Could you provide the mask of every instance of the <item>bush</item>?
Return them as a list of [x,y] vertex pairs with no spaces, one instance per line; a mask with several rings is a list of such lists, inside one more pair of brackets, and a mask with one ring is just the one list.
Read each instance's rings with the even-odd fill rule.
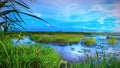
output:
[[83,41],[84,44],[87,45],[92,45],[96,44],[96,40],[93,38],[84,38]]
[[108,44],[114,45],[117,41],[115,38],[112,38],[108,40]]

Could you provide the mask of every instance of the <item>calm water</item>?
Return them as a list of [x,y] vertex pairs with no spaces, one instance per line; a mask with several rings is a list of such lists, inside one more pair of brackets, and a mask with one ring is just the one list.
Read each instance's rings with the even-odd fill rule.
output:
[[[88,56],[96,57],[96,52],[97,52],[99,57],[102,59],[104,55],[105,54],[109,54],[108,57],[109,60],[109,57],[113,57],[115,53],[115,55],[119,60],[120,58],[120,42],[118,39],[117,42],[115,45],[111,45],[107,44],[107,40],[106,36],[96,35],[98,36],[92,37],[95,38],[97,40],[96,45],[92,46],[93,47],[86,46],[81,43],[81,41],[78,42],[78,44],[75,44],[62,46],[55,44],[49,43],[51,44],[45,44],[45,45],[50,47],[56,50],[63,58],[63,59],[68,61],[69,62],[79,62],[86,61],[88,60]],[[20,42],[16,43],[17,39],[13,39],[13,42],[17,44],[16,45],[22,44],[24,43],[30,45],[28,44],[33,44],[37,43],[31,40],[30,39],[29,37],[25,37],[24,39],[18,41]]]

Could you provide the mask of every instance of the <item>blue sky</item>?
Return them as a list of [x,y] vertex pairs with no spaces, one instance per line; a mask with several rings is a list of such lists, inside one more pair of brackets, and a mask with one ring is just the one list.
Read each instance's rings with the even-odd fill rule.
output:
[[29,31],[55,31],[72,32],[120,32],[120,6],[120,0],[36,0],[36,2],[32,2],[32,3],[27,0],[24,2],[27,2],[29,6],[30,4],[31,9],[33,12],[33,14],[44,19],[50,23],[53,27],[52,27],[48,24],[41,21],[37,19],[30,17],[23,16],[24,19],[27,23],[26,30]]

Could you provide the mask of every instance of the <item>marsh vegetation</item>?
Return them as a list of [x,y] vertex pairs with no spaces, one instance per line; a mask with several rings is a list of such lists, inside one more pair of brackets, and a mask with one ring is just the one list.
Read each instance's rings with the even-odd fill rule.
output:
[[[91,36],[93,36],[96,34],[102,35],[103,34],[107,36],[110,34],[102,33],[74,33],[70,32],[66,33],[62,32],[47,32],[43,33],[35,32],[22,32],[23,28],[23,25],[25,25],[25,22],[21,15],[22,14],[36,18],[50,25],[50,23],[49,23],[45,20],[32,14],[28,5],[21,0],[20,1],[16,0],[0,0],[0,67],[3,68],[119,68],[120,64],[120,58],[115,56],[117,55],[118,57],[120,54],[119,50],[113,50],[112,57],[109,57],[109,60],[108,58],[109,54],[106,54],[100,51],[100,52],[95,51],[97,50],[93,50],[95,52],[90,54],[88,53],[93,51],[91,50],[94,49],[96,48],[89,48],[88,46],[92,46],[99,42],[94,38],[92,37]],[[109,35],[109,38],[107,42],[109,44],[103,43],[105,41],[103,40],[102,39],[102,44],[100,44],[98,48],[97,46],[95,47],[99,49],[106,50],[106,52],[112,52],[107,49],[109,48],[104,48],[104,46],[102,45],[106,45],[110,44],[116,46],[118,49],[118,47],[120,44],[116,40],[120,38],[119,36],[120,34],[118,33],[117,39],[115,38],[111,38]],[[25,38],[26,36],[30,37],[31,40],[36,42],[34,43],[36,44],[21,43],[23,44],[15,44]],[[26,12],[23,12],[18,8],[21,7]],[[81,41],[86,45],[84,46],[80,44],[81,42],[79,41]],[[49,43],[53,45],[55,46],[50,46],[46,44],[50,44]],[[13,40],[14,39],[18,40],[14,43]],[[90,36],[91,37],[90,38],[86,38],[86,36]],[[114,33],[110,35],[116,35],[116,33]],[[98,55],[102,53],[102,57]],[[78,62],[70,62],[73,61],[73,60]],[[116,54],[115,52],[117,52],[119,52]],[[81,47],[82,47],[84,48],[82,49]],[[111,47],[110,50],[112,49]],[[94,56],[91,55],[93,54]],[[83,56],[86,55],[88,56]],[[34,0],[30,0],[32,1]]]
[[[10,40],[12,39],[8,33],[8,35],[4,37],[4,40],[3,37],[1,41],[0,42],[0,61],[1,59],[0,63],[0,67],[7,68],[5,67],[9,68],[13,67],[11,68],[80,68],[80,67],[84,68],[88,67],[86,68],[115,68],[113,67],[118,68],[120,64],[120,61],[114,56],[108,59],[108,56],[110,55],[104,54],[104,58],[103,56],[102,61],[100,61],[101,59],[101,57],[96,54],[96,57],[91,57],[93,56],[88,55],[88,59],[87,61],[79,62],[73,62],[71,63],[66,61],[68,60],[64,60],[64,59],[57,51],[52,48],[47,46],[46,48],[45,44],[29,44],[29,46],[23,43],[22,45],[14,45],[12,41]],[[92,42],[93,43],[94,41],[94,43],[96,42],[95,39],[91,38],[88,40],[87,38],[87,41],[90,41],[90,45],[92,46],[91,41],[89,40],[93,39]],[[17,38],[19,34],[17,34],[12,38]],[[21,34],[21,36],[25,36],[27,35]],[[58,34],[58,35],[63,37],[61,34]],[[49,38],[49,36],[44,35]],[[76,51],[75,47],[74,50],[75,51]],[[42,35],[41,33],[40,37]],[[79,39],[81,37],[80,35]],[[82,51],[78,52],[81,53],[81,52]],[[32,33],[31,35],[33,35]],[[65,35],[67,34],[63,34]],[[71,34],[70,35],[71,37]],[[64,36],[65,37],[67,36]]]

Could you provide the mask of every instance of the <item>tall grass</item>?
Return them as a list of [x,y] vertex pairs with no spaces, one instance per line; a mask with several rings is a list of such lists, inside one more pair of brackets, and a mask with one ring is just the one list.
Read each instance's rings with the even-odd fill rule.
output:
[[47,47],[44,47],[39,45],[35,45],[25,46],[27,45],[14,46],[11,42],[11,41],[6,40],[7,42],[8,43],[0,41],[0,67],[3,68],[58,68],[58,65],[61,59],[61,56],[51,48]]

